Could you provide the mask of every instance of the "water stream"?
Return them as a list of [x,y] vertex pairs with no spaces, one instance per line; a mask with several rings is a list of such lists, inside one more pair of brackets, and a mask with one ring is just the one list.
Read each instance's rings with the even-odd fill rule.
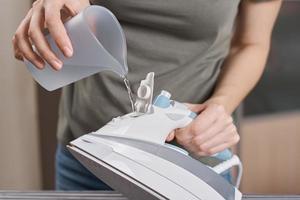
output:
[[125,76],[124,75],[123,80],[124,81],[128,94],[132,109],[132,112],[135,112],[134,99],[130,84],[130,83],[127,77]]

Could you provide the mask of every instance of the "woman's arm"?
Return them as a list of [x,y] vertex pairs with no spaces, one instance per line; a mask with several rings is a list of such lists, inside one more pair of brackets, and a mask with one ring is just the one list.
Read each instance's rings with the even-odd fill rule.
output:
[[240,103],[255,85],[258,81],[264,69],[269,51],[272,30],[280,8],[281,0],[257,1],[259,0],[244,0],[241,4],[239,13],[237,19],[236,29],[229,55],[225,61],[222,68],[222,72],[219,79],[214,93],[208,102],[213,102],[224,106],[225,110],[230,114],[235,110]]
[[200,113],[196,119],[188,126],[182,129],[179,129],[169,135],[167,142],[175,138],[177,142],[183,146],[192,153],[199,156],[211,155],[230,147],[239,141],[239,137],[236,127],[233,122],[231,114],[259,80],[264,68],[269,50],[272,30],[279,11],[282,0],[242,0],[237,18],[236,30],[233,38],[230,52],[223,65],[221,73],[212,97],[202,104],[187,104],[195,112]]

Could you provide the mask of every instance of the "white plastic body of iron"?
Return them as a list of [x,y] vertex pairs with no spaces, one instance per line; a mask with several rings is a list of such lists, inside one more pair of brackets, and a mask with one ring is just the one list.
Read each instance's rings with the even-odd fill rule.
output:
[[[71,152],[77,158],[95,174],[100,174],[101,180],[106,182],[108,180],[113,181],[113,183],[122,187],[119,191],[125,194],[128,198],[133,200],[144,199],[165,199],[180,200],[184,199],[193,200],[241,200],[242,195],[237,188],[230,186],[229,189],[222,184],[228,184],[226,180],[220,183],[223,178],[219,176],[219,180],[214,180],[215,177],[207,177],[206,181],[208,180],[215,181],[214,188],[211,183],[207,182],[181,166],[159,155],[145,151],[140,147],[143,145],[147,146],[147,142],[138,147],[115,140],[109,137],[98,137],[95,135],[86,135],[81,138],[76,140],[71,143]],[[140,196],[133,186],[128,187],[129,184],[114,177],[116,174],[125,178],[138,187],[142,188],[146,192],[151,194],[153,198],[148,197],[144,194]],[[97,171],[97,165],[101,165],[112,170],[114,174],[109,174],[103,169]],[[213,173],[206,167],[205,171],[198,166],[193,170],[205,173],[210,176],[207,172]],[[190,157],[178,152],[174,159],[181,160],[181,156]],[[153,146],[153,151],[164,151],[158,147]],[[224,194],[218,192],[224,190]],[[80,160],[80,156],[85,157]],[[88,158],[88,162],[83,160]],[[191,163],[181,163],[188,165]],[[177,152],[172,149],[169,151]],[[164,145],[161,146],[169,149]],[[217,191],[215,187],[219,187]]]
[[137,91],[137,96],[135,104],[135,111],[139,113],[146,113],[148,112],[150,107],[151,107],[153,95],[154,83],[154,73],[152,72],[147,74],[146,79],[141,81],[140,85]]
[[71,41],[73,49],[73,56],[70,58],[66,58],[58,48],[50,34],[46,35],[46,38],[50,46],[57,56],[63,61],[63,66],[61,70],[57,71],[51,68],[51,67],[47,62],[44,69],[40,70],[27,60],[25,60],[25,63],[35,80],[43,87],[47,90],[50,91],[57,89],[104,70],[109,70],[114,72],[121,76],[125,76],[128,72],[127,61],[127,55],[126,40],[122,29],[116,17],[106,8],[99,6],[89,6],[77,15],[64,24]]
[[180,200],[184,199],[195,200],[241,200],[242,196],[238,189],[222,178],[220,174],[231,167],[240,164],[240,162],[235,155],[232,159],[220,164],[213,168],[208,167],[191,157],[184,151],[177,147],[171,145],[165,144],[166,137],[172,130],[187,126],[197,115],[190,111],[185,105],[170,99],[171,95],[168,91],[163,91],[157,97],[146,113],[138,113],[134,112],[126,115],[115,118],[106,125],[97,131],[83,136],[71,142],[69,148],[72,154],[85,166],[93,173],[114,188],[125,194],[130,199],[136,200],[143,199],[165,199]]
[[182,128],[189,124],[193,119],[193,115],[190,110],[186,109],[184,105],[174,101],[173,100],[168,108],[163,108],[153,105],[151,113],[140,115],[135,114],[137,113],[130,113],[126,115],[119,117],[115,118],[106,125],[97,131],[97,134],[115,136],[137,139],[149,142],[160,144],[164,144],[167,136],[170,132],[178,128]]

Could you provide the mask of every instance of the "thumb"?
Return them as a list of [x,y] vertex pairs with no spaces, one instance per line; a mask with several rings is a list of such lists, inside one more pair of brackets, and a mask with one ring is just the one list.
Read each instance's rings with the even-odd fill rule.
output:
[[170,133],[169,134],[166,139],[167,143],[168,142],[172,141],[175,137],[175,131],[173,131]]
[[206,107],[206,105],[204,104],[195,104],[185,103],[186,106],[193,112],[197,113],[201,113]]
[[64,6],[66,9],[66,10],[72,17],[76,15],[85,8],[89,6],[89,1],[81,1],[75,0],[77,1],[71,0],[70,0],[66,2]]

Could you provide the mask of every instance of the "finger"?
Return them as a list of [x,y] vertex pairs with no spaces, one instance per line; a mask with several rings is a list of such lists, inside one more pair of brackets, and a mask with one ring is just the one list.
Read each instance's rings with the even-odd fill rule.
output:
[[195,104],[185,103],[185,104],[188,108],[188,109],[192,111],[192,112],[199,113],[203,111],[205,109],[206,105],[202,104]]
[[75,16],[76,15],[85,8],[90,5],[90,3],[89,1],[67,0],[64,5],[61,11],[61,18],[63,22],[65,22],[69,19]]
[[197,148],[191,144],[191,143],[193,136],[189,130],[189,129],[187,126],[186,128],[178,129],[175,130],[175,138],[178,143],[186,148],[189,152],[193,152],[197,150]]
[[32,46],[28,38],[28,37],[27,33],[31,17],[31,15],[32,11],[30,10],[27,15],[21,23],[15,34],[14,39],[14,47],[16,50],[16,57],[20,57],[21,56],[25,58],[33,64],[38,68],[42,69],[44,66],[44,62],[41,57],[34,52],[32,48]]
[[220,144],[220,145],[213,148],[206,152],[206,155],[211,156],[224,150],[230,147],[231,145],[228,143],[224,143]]
[[32,47],[28,38],[25,37],[18,41],[18,47],[22,53],[23,58],[24,57],[39,69],[43,69],[44,67],[44,61],[33,51]]
[[[54,69],[58,70],[62,68],[62,63],[53,52],[44,36],[43,31],[42,33],[44,17],[42,11],[37,11],[33,13],[30,24],[29,29],[29,35],[32,41],[40,55],[45,59],[47,63],[51,65]],[[42,8],[38,8],[36,9],[40,9]]]
[[205,151],[209,151],[211,149],[216,148],[214,147],[218,146],[223,143],[231,143],[231,141],[234,141],[237,134],[235,128],[230,126],[231,127],[226,128],[226,130],[225,130],[219,134],[209,140],[201,145],[201,150]]
[[50,34],[54,40],[59,49],[61,50],[66,57],[71,57],[73,54],[73,50],[71,42],[61,19],[61,14],[60,14],[62,7],[59,7],[59,5],[50,4],[45,6],[45,23],[48,29]]
[[207,142],[218,135],[223,130],[223,126],[221,127],[218,125],[214,125],[210,127],[206,130],[206,131],[198,133],[192,140],[193,141],[192,144],[195,145],[200,146]]
[[231,126],[233,125],[232,121],[233,123],[232,117],[229,117],[225,114],[221,114],[217,119],[214,124],[213,124],[206,130],[205,131],[194,134],[195,135],[196,135],[194,139],[193,137],[193,141],[199,146],[210,140],[215,137],[222,132],[229,126]]
[[209,106],[208,106],[197,116],[195,120],[194,120],[197,125],[198,126],[193,127],[195,132],[202,132],[206,130],[214,124],[220,115],[221,114],[225,111],[224,110],[222,107],[223,106],[215,105],[211,105]]
[[222,151],[231,147],[239,141],[239,136],[237,136],[235,140],[233,140],[230,142],[226,142],[215,147],[210,149],[209,151],[210,155],[213,155]]
[[187,128],[177,129],[175,132],[175,137],[177,142],[183,146],[188,149],[189,152],[195,152],[199,151],[199,147],[193,141],[194,136],[191,132],[189,127],[185,127]]
[[167,142],[169,142],[173,140],[175,136],[175,132],[173,131],[170,133],[169,134],[166,139]]
[[187,127],[178,129],[175,130],[175,137],[178,141],[178,142],[183,144],[186,143],[187,143],[187,141],[193,140],[191,139],[195,136],[192,135],[191,129],[189,124]]
[[71,16],[75,16],[76,15],[82,10],[86,7],[90,5],[90,2],[88,1],[81,1],[67,0],[67,1],[64,6],[67,10],[67,11]]
[[19,60],[23,60],[23,57],[20,49],[18,48],[17,43],[15,37],[15,35],[12,40],[14,54],[15,58]]

